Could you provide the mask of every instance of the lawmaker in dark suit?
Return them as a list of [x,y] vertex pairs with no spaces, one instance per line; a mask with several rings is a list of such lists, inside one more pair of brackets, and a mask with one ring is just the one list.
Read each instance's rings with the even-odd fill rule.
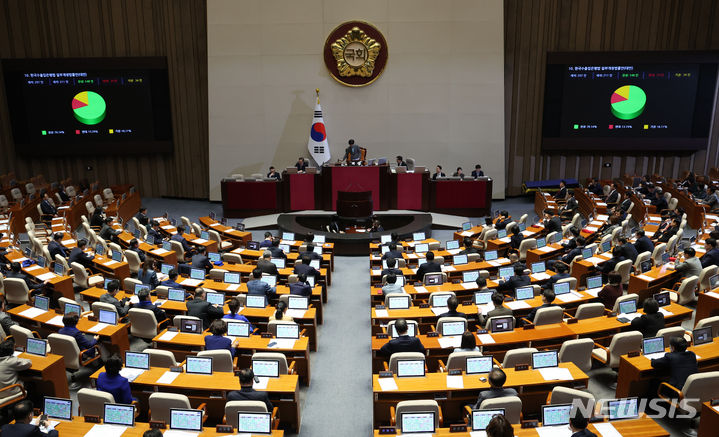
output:
[[348,146],[345,150],[345,157],[348,163],[356,163],[361,161],[361,150],[359,146],[355,144],[355,142],[352,138],[348,142]]
[[304,273],[307,277],[312,276],[314,277],[316,282],[320,279],[321,275],[320,271],[316,269],[310,265],[311,261],[310,257],[304,254],[303,254],[301,258],[301,264],[295,264],[294,273],[299,275]]
[[149,224],[151,225],[148,231],[147,241],[151,244],[162,244],[157,242],[164,239],[164,237],[161,233],[159,223],[154,220]]
[[273,237],[271,233],[272,232],[265,232],[264,234],[264,238],[260,243],[259,247],[262,248],[266,248],[272,246]]
[[510,242],[510,247],[518,251],[520,245],[524,238],[523,234],[519,230],[519,225],[515,225],[507,228],[508,233],[511,233]]
[[619,193],[616,188],[616,186],[613,182],[610,186],[610,191],[606,198],[605,202],[608,204],[616,204],[619,200]]
[[159,323],[163,321],[168,318],[165,311],[155,305],[150,299],[150,291],[144,288],[142,288],[137,294],[139,302],[137,304],[133,304],[133,308],[144,309],[152,311],[155,316],[157,322]]
[[621,247],[618,246],[613,248],[612,253],[612,258],[606,261],[601,268],[603,278],[603,282],[607,280],[607,275],[612,271],[613,271],[618,263],[625,260],[624,256],[624,252]]
[[654,248],[654,245],[650,238],[646,236],[644,230],[638,230],[635,234],[637,238],[634,244],[634,246],[638,254],[645,252],[652,252]]
[[283,250],[279,247],[280,243],[280,239],[278,238],[273,238],[271,246],[266,249],[271,252],[272,256],[272,258],[284,258],[286,259],[287,257]]
[[[12,407],[15,423],[3,425],[0,430],[0,434],[4,437],[59,437],[58,431],[53,429],[46,433],[41,431],[39,427],[31,424],[33,417],[33,403],[29,400],[22,400]],[[44,420],[41,425],[46,426],[50,423]]]
[[688,345],[686,340],[682,337],[672,337],[670,341],[671,352],[667,353],[663,357],[651,360],[652,367],[656,369],[669,370],[670,374],[669,384],[681,391],[688,377],[693,374],[698,373],[697,358],[695,353],[687,350]]
[[543,290],[542,295],[542,300],[543,304],[539,307],[532,309],[528,315],[526,319],[533,323],[538,310],[541,308],[545,308],[554,307],[560,305],[552,304],[556,296],[553,290],[547,289],[548,290]]
[[514,266],[514,276],[510,277],[507,281],[501,282],[497,288],[498,291],[503,292],[511,292],[513,293],[516,288],[531,285],[531,278],[527,275],[524,274],[525,267],[521,265],[516,265],[518,266]]
[[639,254],[636,248],[633,244],[629,243],[625,237],[619,237],[620,248],[622,249],[625,259],[631,259],[634,264]]
[[271,167],[270,165],[269,170],[266,176],[268,178],[273,178],[280,181],[281,177],[280,173],[276,171],[276,170],[272,165]]
[[23,280],[26,284],[28,288],[32,290],[40,288],[44,285],[40,284],[33,283],[27,275],[23,273],[21,268],[21,264],[17,262],[12,262],[10,271],[6,274],[6,278],[10,278],[19,279]]
[[595,434],[587,429],[588,423],[588,419],[583,416],[581,412],[577,410],[572,412],[573,416],[570,418],[570,422],[569,427],[572,433],[571,437],[597,437]]
[[390,274],[394,274],[398,276],[402,276],[403,274],[401,269],[397,268],[396,269],[397,261],[395,258],[387,258],[386,262],[387,266],[387,268],[382,270],[380,277],[388,276]]
[[182,246],[186,256],[192,255],[195,251],[192,245],[187,241],[183,235],[185,231],[184,226],[177,226],[177,233],[172,236],[171,239],[172,240],[180,242]]
[[391,355],[397,352],[416,352],[425,353],[425,348],[417,337],[411,337],[407,335],[408,330],[408,326],[405,319],[397,319],[394,326],[396,331],[397,331],[398,337],[391,340],[382,346],[379,351],[379,355],[389,359]]
[[135,216],[139,223],[144,226],[148,226],[149,220],[148,216],[147,215],[147,208],[141,206],[138,212]]
[[481,315],[481,308],[479,309],[480,313],[478,315],[479,327],[485,326],[485,325],[488,320],[493,317],[509,316],[513,316],[513,313],[511,309],[503,306],[504,299],[504,295],[498,292],[494,292],[491,297],[492,302],[495,308],[489,311],[488,311],[486,315]]
[[483,400],[512,396],[517,396],[518,394],[516,390],[511,388],[503,388],[507,378],[505,373],[502,369],[495,367],[490,372],[488,375],[488,380],[490,384],[490,388],[487,390],[480,391],[477,401],[475,405],[475,409],[479,409]]
[[51,262],[55,260],[55,256],[59,255],[64,258],[67,258],[69,254],[67,249],[61,244],[63,237],[64,236],[62,232],[58,232],[53,235],[53,240],[48,245],[48,249],[51,259],[47,261]]
[[103,223],[105,217],[104,212],[102,207],[96,207],[90,218],[90,226],[93,227],[101,227]]
[[129,245],[128,250],[135,252],[140,260],[143,264],[146,260],[146,255],[139,247],[139,241],[135,238],[134,238],[130,241]]
[[708,238],[705,242],[705,246],[706,252],[701,259],[701,264],[703,268],[713,265],[719,266],[719,248],[717,248],[717,240],[713,238]]
[[566,198],[567,194],[566,184],[564,180],[561,180],[559,186],[560,187],[558,191],[554,194],[554,198],[557,199],[562,199],[562,200]]
[[252,279],[247,282],[248,295],[263,295],[270,299],[276,297],[276,293],[275,289],[265,282],[260,279],[262,276],[262,272],[259,268],[255,268],[252,272]]
[[466,314],[462,312],[458,312],[457,309],[459,305],[459,302],[456,296],[451,296],[447,301],[447,305],[448,311],[439,315],[438,318],[449,317],[458,317],[467,318]]
[[68,261],[70,263],[76,262],[86,268],[90,268],[92,265],[93,256],[84,253],[83,250],[86,246],[88,242],[84,239],[82,239],[77,242],[77,247],[73,248],[70,254]]
[[495,224],[495,228],[499,230],[505,229],[508,224],[512,222],[511,216],[510,216],[508,211],[504,210],[501,210],[497,218]]
[[437,178],[442,178],[446,177],[446,175],[443,171],[442,173],[442,166],[437,164],[435,173],[432,175],[432,179],[435,180],[437,180]]
[[116,298],[119,288],[119,280],[111,280],[107,286],[107,293],[100,296],[99,301],[105,303],[115,306],[117,312],[120,317],[124,317],[128,313],[129,309],[128,304],[130,298],[125,298],[121,301]]
[[308,164],[304,159],[303,157],[299,157],[297,162],[295,165],[296,169],[297,167],[298,172],[305,172],[308,165]]
[[265,403],[268,412],[273,412],[273,406],[266,391],[257,391],[253,389],[254,375],[252,369],[247,368],[239,371],[239,379],[241,390],[237,391],[230,391],[227,395],[227,401],[241,401],[245,400],[260,401]]
[[664,314],[659,312],[659,306],[657,302],[654,298],[649,298],[644,300],[643,306],[644,314],[639,317],[632,320],[631,325],[632,329],[640,331],[645,339],[656,336],[657,332],[665,326]]
[[123,363],[119,356],[113,355],[106,360],[105,365],[105,372],[100,373],[96,382],[96,389],[102,391],[112,394],[116,403],[129,404],[133,402],[130,385],[128,379],[119,374],[123,367]]
[[290,294],[291,295],[310,297],[312,293],[312,289],[307,280],[307,275],[303,273],[298,276],[298,281],[294,283],[289,284]]
[[[99,339],[99,335],[96,335],[90,339],[82,332],[76,328],[76,326],[79,320],[79,314],[72,312],[74,313],[69,313],[63,316],[62,320],[64,327],[59,330],[57,333],[70,336],[74,338],[80,351],[89,349],[96,345]],[[87,358],[95,356],[95,350],[91,350],[84,353],[82,357]]]
[[554,263],[554,269],[556,274],[551,276],[549,279],[542,287],[543,288],[551,290],[553,289],[554,284],[556,284],[559,280],[569,278],[571,277],[568,272],[568,268],[566,264],[562,263]]
[[476,166],[475,164],[475,171],[474,169],[471,173],[472,178],[476,179],[476,178],[485,176],[484,175],[484,173],[481,168],[481,165],[477,164]]
[[165,286],[171,288],[182,288],[182,286],[178,283],[176,281],[178,274],[177,270],[173,268],[168,273],[168,279],[165,280],[160,283],[160,285]]
[[553,232],[558,232],[560,235],[562,232],[562,227],[561,220],[559,216],[553,216],[551,210],[547,209],[544,212],[544,219],[543,223],[544,227],[547,232],[547,234]]
[[396,163],[398,167],[401,166],[407,167],[407,165],[405,161],[404,161],[402,156],[400,155],[399,154],[396,158]]
[[212,321],[216,319],[221,319],[224,315],[223,309],[221,306],[209,303],[205,299],[205,290],[201,288],[197,288],[194,295],[194,299],[186,302],[187,310],[187,315],[197,317],[203,322],[203,329],[207,329]]
[[402,258],[402,251],[397,250],[397,244],[393,242],[391,242],[388,246],[388,251],[383,254],[382,259],[394,258],[397,259]]
[[232,345],[232,340],[224,335],[227,333],[227,325],[225,321],[221,319],[216,319],[210,325],[209,332],[210,330],[211,335],[204,336],[205,350],[228,350],[234,358],[235,355],[235,349]]
[[48,193],[46,191],[43,195],[43,198],[40,204],[42,212],[47,215],[51,215],[53,216],[57,214],[57,210],[53,204],[52,205],[51,199]]
[[430,273],[437,272],[441,272],[441,266],[433,261],[435,257],[433,252],[430,251],[426,253],[426,262],[421,265],[417,270],[416,277],[419,281],[423,281],[425,274]]
[[311,243],[307,243],[306,251],[301,255],[304,256],[309,256],[311,260],[322,260],[322,255],[319,254],[314,251],[315,249],[315,245]]
[[586,242],[585,237],[578,237],[568,241],[566,247],[570,249],[565,255],[560,258],[565,264],[570,265],[576,256],[581,255],[582,250]]
[[257,267],[261,269],[262,272],[270,275],[277,276],[279,275],[279,273],[276,265],[270,261],[272,255],[269,250],[264,250],[262,258],[257,261]]
[[474,241],[469,237],[464,237],[463,241],[463,245],[464,249],[463,250],[458,253],[460,254],[464,254],[479,253],[479,252],[474,246]]
[[197,252],[192,258],[191,263],[191,267],[199,269],[204,269],[207,274],[213,268],[212,264],[206,254],[206,249],[203,245],[197,248]]
[[116,241],[115,236],[121,232],[116,230],[111,227],[112,219],[108,217],[104,219],[101,229],[99,233],[100,238],[102,238],[106,241]]

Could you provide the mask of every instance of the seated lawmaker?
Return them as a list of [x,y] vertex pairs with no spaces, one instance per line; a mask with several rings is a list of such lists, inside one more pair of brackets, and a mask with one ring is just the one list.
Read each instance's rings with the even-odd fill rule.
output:
[[280,239],[278,238],[273,238],[272,241],[271,245],[267,250],[271,251],[272,258],[282,258],[286,259],[287,257],[283,250],[279,247],[280,243]]
[[151,302],[150,297],[150,291],[144,288],[137,293],[139,303],[133,304],[132,308],[144,309],[152,311],[158,323],[164,321],[167,317],[166,312]]
[[311,260],[322,260],[322,255],[319,254],[314,251],[315,247],[315,245],[311,243],[308,243],[306,247],[306,251],[301,255],[304,256],[309,256]]
[[515,250],[518,250],[520,245],[524,238],[523,233],[519,230],[519,226],[515,224],[506,228],[507,232],[510,236],[510,247]]
[[262,255],[262,258],[258,259],[257,263],[257,267],[261,269],[263,273],[271,275],[278,276],[279,274],[277,267],[272,261],[271,263],[272,254],[269,250],[265,250]]
[[699,276],[703,268],[702,269],[701,261],[697,258],[695,249],[691,247],[686,247],[683,251],[683,257],[675,261],[675,269],[682,277]]
[[113,355],[105,361],[105,372],[100,373],[97,379],[96,384],[97,390],[103,391],[112,394],[116,403],[125,404],[131,404],[133,400],[129,382],[127,378],[123,377],[120,373],[123,367],[123,363],[120,357],[116,355]]
[[90,226],[93,227],[101,227],[104,221],[105,217],[104,211],[102,207],[96,207],[93,212],[90,218]]
[[165,286],[171,288],[183,288],[180,284],[176,282],[178,275],[179,277],[177,270],[173,268],[168,273],[168,279],[165,280],[160,283],[160,285]]
[[62,232],[57,232],[53,234],[53,240],[49,242],[47,247],[51,258],[48,262],[51,262],[55,260],[56,255],[59,255],[64,258],[68,258],[69,252],[61,243],[64,235]]
[[177,226],[177,233],[172,236],[171,240],[180,242],[182,246],[186,256],[190,256],[194,254],[195,250],[191,244],[187,240],[184,236],[185,230],[184,226]]
[[294,318],[286,314],[287,308],[288,310],[288,305],[283,301],[279,301],[275,306],[275,312],[269,317],[269,321],[281,321],[294,322]]
[[279,172],[277,172],[274,166],[270,166],[269,169],[269,170],[266,176],[268,178],[273,178],[279,180],[281,179],[281,176]]
[[501,210],[495,222],[495,228],[499,230],[505,229],[508,224],[511,223],[512,219],[508,211],[506,210]]
[[435,256],[433,252],[429,251],[425,255],[426,257],[426,262],[421,265],[417,270],[416,277],[418,281],[424,281],[424,277],[426,273],[442,272],[441,266],[438,263],[434,262]]
[[[58,431],[53,429],[46,433],[41,431],[40,427],[31,423],[34,415],[34,410],[32,401],[26,399],[19,402],[12,406],[12,410],[14,419],[14,423],[10,423],[3,425],[0,429],[0,434],[4,437],[59,437]],[[40,421],[40,425],[46,428],[50,425],[49,420]]]
[[531,285],[531,278],[525,274],[525,266],[521,265],[514,265],[514,276],[510,277],[507,281],[500,281],[497,290],[501,292],[514,293],[515,289],[519,287],[527,286]]
[[643,305],[644,314],[632,320],[631,325],[632,329],[640,331],[644,338],[656,337],[657,331],[665,327],[664,313],[659,312],[659,306],[657,302],[654,298],[648,298],[644,300]]
[[[14,356],[14,352],[15,342],[13,338],[8,338],[0,342],[0,387],[7,387],[11,385],[18,384],[25,385],[20,378],[20,372],[30,369],[32,365],[32,360],[21,358]],[[14,389],[2,394],[8,396],[14,395],[19,392],[19,389]],[[1,435],[5,436],[4,431]]]
[[612,249],[612,258],[606,261],[599,270],[601,271],[602,275],[603,281],[606,281],[610,272],[614,271],[618,263],[625,260],[624,253],[621,247],[617,246]]
[[476,339],[475,334],[469,331],[465,331],[462,335],[460,347],[453,350],[453,352],[480,352],[479,348],[476,344]]
[[212,264],[207,256],[206,251],[206,247],[199,246],[195,255],[193,255],[191,262],[191,268],[204,269],[206,274],[209,274],[210,270],[213,268]]
[[127,250],[129,250],[135,252],[140,260],[140,262],[145,262],[146,258],[146,254],[139,247],[139,241],[136,239],[138,238],[134,238],[129,242],[129,246]]
[[670,340],[670,352],[660,358],[652,359],[651,364],[654,369],[668,370],[670,374],[669,384],[680,390],[683,388],[687,378],[691,375],[699,372],[697,364],[697,357],[695,353],[691,351],[687,351],[688,343],[684,337],[672,337]]
[[345,158],[348,164],[355,163],[359,163],[361,160],[361,150],[359,146],[355,144],[355,142],[352,138],[348,142],[348,146],[345,150]]
[[456,171],[454,172],[452,176],[454,177],[458,177],[461,179],[462,179],[466,176],[465,175],[463,172],[462,167],[457,167]]
[[402,287],[397,282],[397,274],[391,273],[386,276],[385,283],[382,287],[382,293],[385,295],[393,293],[399,293],[403,292]]
[[408,330],[408,326],[405,319],[396,319],[394,326],[399,337],[392,339],[381,347],[378,354],[383,357],[389,359],[391,355],[397,352],[416,352],[425,353],[425,349],[418,337],[415,336],[411,337],[407,335]]
[[597,437],[595,433],[592,432],[587,429],[588,424],[588,420],[579,410],[575,410],[570,418],[569,427],[572,433],[570,437]]
[[636,239],[634,246],[638,254],[645,252],[653,252],[654,245],[650,238],[645,235],[645,230],[640,229],[635,233]]
[[98,236],[106,241],[110,241],[117,242],[116,236],[122,232],[116,230],[111,226],[113,219],[107,216],[103,221],[101,229]]
[[138,212],[135,216],[139,223],[144,226],[148,226],[149,222],[149,218],[147,215],[147,208],[142,206],[141,205]]
[[542,306],[532,309],[526,319],[533,323],[536,316],[538,310],[542,308],[557,307],[560,305],[554,304],[553,303],[556,297],[554,291],[550,289],[542,290]]
[[547,233],[548,234],[552,232],[558,232],[560,236],[562,233],[562,225],[560,217],[553,215],[552,211],[548,209],[544,209],[544,216],[543,225]]
[[484,390],[480,392],[476,403],[474,409],[479,409],[483,400],[514,396],[518,396],[517,390],[510,388],[503,388],[507,378],[505,373],[502,369],[495,367],[490,372],[488,375],[488,380],[490,384],[490,388],[488,390]]
[[636,250],[635,246],[627,241],[626,237],[622,237],[624,236],[618,238],[619,245],[622,249],[624,251],[624,255],[625,259],[631,259],[633,264],[635,262],[639,254]]
[[623,295],[622,276],[616,272],[608,273],[608,284],[603,287],[598,293],[598,297],[604,305],[606,309],[612,311],[617,299]]
[[241,388],[239,391],[230,391],[227,395],[227,401],[243,401],[247,400],[254,401],[260,401],[265,403],[268,412],[273,412],[273,406],[271,402],[267,391],[258,391],[254,390],[253,385],[255,376],[251,368],[240,369],[238,376]]
[[702,256],[701,261],[702,269],[712,265],[716,265],[719,266],[719,249],[717,246],[717,240],[713,238],[709,238],[705,240],[705,247],[706,253]]
[[442,178],[446,177],[446,175],[442,170],[442,166],[437,164],[435,173],[432,175],[432,179],[435,180],[439,179],[437,178]]
[[203,329],[207,329],[213,320],[222,318],[224,316],[224,312],[222,306],[216,304],[212,304],[206,301],[206,291],[199,287],[195,291],[194,298],[186,302],[187,310],[187,315],[197,317],[203,322]]
[[303,173],[305,172],[308,165],[308,164],[303,157],[299,157],[297,162],[295,165],[296,169],[297,167],[298,172]]
[[456,296],[451,296],[447,301],[447,305],[448,311],[439,315],[438,318],[449,317],[460,317],[465,318],[468,316],[462,312],[458,312],[457,309],[459,305],[459,301]]
[[10,271],[6,274],[5,278],[11,278],[20,279],[24,281],[30,290],[34,290],[43,287],[43,285],[48,283],[47,279],[44,283],[37,284],[32,282],[29,276],[22,271],[21,264],[18,262],[12,262],[10,265]]
[[397,250],[397,243],[391,242],[390,242],[388,246],[388,251],[383,254],[382,259],[397,258],[402,258],[402,251]]
[[547,289],[553,289],[554,284],[563,279],[570,278],[569,272],[569,268],[565,263],[559,262],[554,264],[554,271],[557,273],[554,275],[552,275],[546,283],[542,285],[542,288]]
[[223,319],[226,320],[245,322],[250,324],[250,332],[254,331],[254,328],[249,320],[245,316],[238,313],[240,309],[240,301],[236,298],[231,298],[227,303],[229,311],[228,313],[224,315]]
[[146,239],[149,244],[161,244],[160,241],[164,239],[164,237],[161,232],[159,222],[152,220],[148,229],[148,233]]
[[482,309],[480,306],[478,309],[478,316],[479,326],[483,327],[490,318],[494,317],[509,316],[513,316],[513,311],[509,308],[503,306],[504,298],[503,294],[495,291],[491,297],[492,302],[495,308],[489,311],[488,311],[486,315],[482,315]]
[[553,197],[558,200],[563,200],[567,197],[567,193],[566,182],[562,179],[559,184],[559,190],[555,193]]
[[398,276],[402,276],[403,274],[402,270],[398,268],[396,268],[397,262],[398,261],[394,258],[390,258],[392,257],[386,259],[387,268],[382,270],[381,273],[380,277],[382,277],[386,276],[390,274],[394,274]]
[[228,350],[234,359],[235,356],[235,349],[232,345],[232,340],[224,335],[227,333],[227,325],[225,321],[221,319],[216,319],[210,325],[209,330],[211,334],[204,337],[205,350]]
[[290,294],[291,295],[309,297],[311,297],[312,293],[312,288],[307,280],[307,276],[304,272],[298,275],[298,281],[294,283],[289,284]]
[[40,204],[43,214],[48,215],[54,216],[57,214],[57,210],[54,205],[52,201],[48,192],[43,190],[42,200]]
[[[58,330],[59,334],[67,335],[74,338],[80,351],[89,349],[96,345],[100,338],[99,335],[95,335],[90,339],[76,327],[80,317],[77,313],[72,312],[63,316],[62,320],[64,327]],[[90,358],[95,356],[95,350],[91,350],[83,354],[84,359]]]
[[472,178],[476,179],[476,178],[485,176],[484,175],[484,173],[481,168],[481,165],[477,164],[476,163],[475,168],[471,173]]
[[474,246],[474,241],[469,237],[464,237],[463,240],[463,245],[464,249],[459,252],[459,254],[466,254],[479,253],[477,249]]
[[402,167],[407,167],[407,165],[402,156],[401,155],[397,155],[396,158],[396,163],[397,167],[404,166]]
[[301,261],[298,265],[297,262],[294,267],[294,273],[299,275],[303,273],[307,276],[314,276],[316,284],[320,280],[321,274],[319,270],[310,265],[311,261],[310,257],[306,254],[301,255]]
[[138,271],[137,275],[137,279],[147,286],[152,290],[156,289],[160,283],[157,276],[157,273],[154,269],[155,262],[152,258],[147,258]]
[[265,295],[269,299],[276,297],[276,293],[275,288],[266,283],[261,280],[262,272],[259,268],[255,268],[252,272],[252,278],[247,283],[248,295]]
[[264,238],[260,243],[259,247],[262,248],[267,248],[271,246],[272,246],[272,244],[273,238],[272,233],[268,231],[264,233]]
[[126,297],[121,301],[116,298],[120,285],[118,280],[114,279],[107,283],[107,292],[99,297],[99,302],[106,303],[112,305],[115,307],[119,317],[123,317],[128,314],[129,308],[129,304],[130,298]]
[[69,257],[68,262],[70,264],[74,262],[79,264],[88,269],[93,265],[92,261],[94,256],[85,253],[84,250],[87,244],[87,240],[83,239],[79,239],[76,247],[72,249]]

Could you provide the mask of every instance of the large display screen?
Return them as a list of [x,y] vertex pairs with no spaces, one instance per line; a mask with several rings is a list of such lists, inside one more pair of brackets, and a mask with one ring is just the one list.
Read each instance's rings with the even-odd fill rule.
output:
[[18,152],[26,155],[109,154],[168,152],[172,150],[172,134],[167,65],[165,58],[153,58],[11,59],[2,61],[3,72],[13,136]]
[[543,122],[543,151],[606,151],[630,153],[634,151],[692,151],[706,148],[716,97],[717,65],[719,61],[719,53],[620,52],[616,53],[548,53]]

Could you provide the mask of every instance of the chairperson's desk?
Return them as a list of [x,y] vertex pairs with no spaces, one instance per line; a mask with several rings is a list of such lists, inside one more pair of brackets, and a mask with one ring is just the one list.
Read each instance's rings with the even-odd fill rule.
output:
[[[75,417],[72,421],[61,421],[55,428],[59,433],[60,436],[81,436],[85,435],[93,429],[97,424],[85,422],[83,418],[79,417]],[[127,427],[121,435],[123,437],[142,437],[143,433],[150,429],[149,423],[144,423],[136,422],[133,427]],[[214,427],[204,427],[202,431],[198,434],[192,433],[193,437],[195,434],[199,437],[212,437],[217,436],[234,437],[237,433],[218,433]],[[246,434],[247,437],[255,436],[272,437],[284,437],[284,430],[273,430],[271,434]]]
[[[76,328],[86,334],[95,335],[99,335],[102,341],[110,343],[113,351],[122,354],[129,349],[129,324],[123,323],[119,323],[116,325],[108,325],[91,321],[86,317],[81,317]],[[51,310],[29,317],[22,312],[33,308],[25,304],[14,308],[8,311],[12,318],[19,321],[20,324],[26,327],[39,327],[42,333],[51,333],[56,332],[63,327],[62,322],[62,315],[58,314]],[[103,327],[98,330],[101,325]]]
[[[238,358],[237,367],[242,368],[251,367],[251,355],[256,352],[279,352],[284,354],[289,361],[295,361],[296,372],[306,385],[310,385],[309,337],[301,337],[294,341],[291,348],[270,347],[269,343],[276,342],[276,338],[265,338],[258,335],[252,335],[244,339],[240,337],[235,338],[232,344],[237,350],[236,354]],[[194,355],[194,351],[204,349],[204,339],[208,332],[197,334],[176,332],[168,334],[168,330],[164,329],[152,340],[158,348],[172,351],[179,361],[184,360],[187,355]]]
[[[411,399],[434,399],[439,403],[446,423],[462,421],[463,405],[476,403],[479,392],[490,387],[489,381],[480,382],[480,375],[462,375],[458,378],[448,377],[448,373],[429,373],[422,377],[397,377],[385,378],[394,381],[397,389],[383,390],[378,374],[373,375],[374,428],[390,423],[390,407],[401,401]],[[505,387],[515,388],[523,402],[522,407],[524,414],[537,413],[545,403],[549,392],[557,385],[569,387],[586,387],[589,379],[574,363],[560,363],[559,368],[568,369],[570,377],[563,379],[545,379],[541,370],[529,370],[517,371],[513,368],[504,369],[507,376]]]
[[[206,402],[208,415],[218,422],[222,421],[227,392],[241,389],[238,377],[232,372],[215,372],[211,375],[203,375],[183,373],[177,373],[175,378],[169,382],[165,382],[159,379],[166,373],[175,373],[166,368],[153,367],[138,376],[131,384],[133,395],[139,400],[142,411],[147,411],[149,407],[148,402],[149,395],[153,392],[168,392],[188,395],[193,406]],[[274,406],[279,408],[279,414],[280,422],[292,428],[295,432],[299,432],[301,419],[298,375],[282,375],[278,378],[268,378],[267,387],[258,390],[267,392]],[[103,367],[91,376],[92,381],[97,379],[100,373],[105,371]]]

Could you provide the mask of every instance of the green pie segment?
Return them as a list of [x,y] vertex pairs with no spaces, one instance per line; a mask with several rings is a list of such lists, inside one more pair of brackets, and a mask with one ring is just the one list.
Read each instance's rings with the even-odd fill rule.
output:
[[80,122],[87,125],[94,125],[103,121],[106,115],[106,103],[102,96],[92,91],[84,91],[75,95],[72,101],[72,107],[75,118]]
[[646,93],[640,88],[633,85],[625,85],[615,90],[610,99],[612,114],[616,117],[623,120],[629,120],[638,117],[644,110],[646,103]]

